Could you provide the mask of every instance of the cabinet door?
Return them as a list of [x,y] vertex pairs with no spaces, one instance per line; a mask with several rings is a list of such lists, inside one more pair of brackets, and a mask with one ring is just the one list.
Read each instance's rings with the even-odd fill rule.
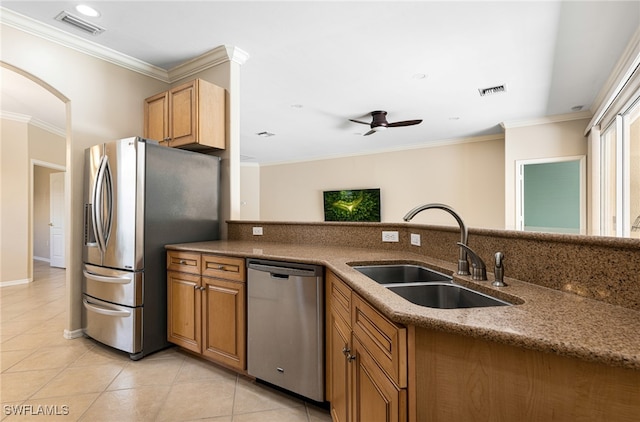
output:
[[168,341],[200,354],[201,348],[201,335],[202,331],[201,322],[201,277],[198,275],[170,271],[167,273],[168,321]]
[[170,118],[170,139],[169,146],[173,147],[177,147],[197,142],[197,83],[197,79],[186,84],[181,85],[174,88],[169,91],[170,99],[170,110],[169,114]]
[[406,389],[400,389],[387,377],[355,335],[352,335],[352,353],[356,358],[351,364],[353,368],[352,397],[353,411],[352,409],[353,422],[403,422],[407,420],[407,408]]
[[164,92],[146,99],[144,106],[144,128],[143,135],[145,138],[155,140],[161,142],[167,142],[169,138],[169,119],[168,115],[169,111],[169,97],[168,92]]
[[245,316],[246,302],[246,286],[245,282],[239,282],[207,277],[202,277],[203,285],[205,289],[202,314],[203,326],[203,355],[231,367],[242,370],[246,369],[246,320]]
[[328,361],[330,377],[329,379],[331,396],[330,399],[330,410],[333,422],[347,422],[349,419],[349,391],[351,368],[352,364],[349,359],[351,351],[350,347],[351,333],[350,328],[336,312],[331,310],[329,320],[329,336],[328,353],[329,357]]

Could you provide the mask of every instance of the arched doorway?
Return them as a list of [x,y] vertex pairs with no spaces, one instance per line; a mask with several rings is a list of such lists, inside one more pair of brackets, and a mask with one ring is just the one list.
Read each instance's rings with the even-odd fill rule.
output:
[[[0,61],[0,77],[2,81],[2,104],[3,134],[2,140],[3,158],[2,174],[3,184],[2,195],[3,211],[0,223],[2,227],[2,243],[16,246],[11,248],[3,247],[0,262],[2,269],[0,282],[4,285],[33,281],[34,233],[34,163],[47,163],[60,170],[65,170],[70,131],[68,125],[69,100],[57,90],[45,82],[33,75],[5,62]],[[68,176],[65,176],[64,185],[67,192],[69,184]],[[58,142],[51,142],[51,136],[58,138]],[[65,198],[65,207],[69,205],[69,199]],[[67,228],[69,218],[68,213],[65,218]],[[68,228],[65,232],[65,237],[69,238]]]

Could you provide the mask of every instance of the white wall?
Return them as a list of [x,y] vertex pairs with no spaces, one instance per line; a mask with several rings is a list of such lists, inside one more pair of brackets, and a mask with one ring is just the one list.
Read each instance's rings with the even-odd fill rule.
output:
[[241,189],[240,193],[241,207],[241,220],[259,220],[261,216],[260,215],[260,167],[256,164],[246,164],[246,163],[240,166],[241,176]]
[[[381,188],[381,219],[385,222],[401,222],[405,213],[415,206],[431,202],[446,203],[458,211],[469,227],[504,228],[504,142],[501,136],[496,136],[437,146],[331,159],[274,165],[260,166],[260,219],[275,221],[320,221],[324,220],[322,192],[326,190]],[[413,221],[432,224],[455,225],[455,221],[448,214],[435,211],[418,214]]]
[[516,161],[520,160],[587,155],[587,138],[583,135],[590,119],[579,119],[566,121],[548,122],[523,126],[505,126],[505,151],[504,172],[505,200],[504,204],[505,228],[511,230],[516,228]]

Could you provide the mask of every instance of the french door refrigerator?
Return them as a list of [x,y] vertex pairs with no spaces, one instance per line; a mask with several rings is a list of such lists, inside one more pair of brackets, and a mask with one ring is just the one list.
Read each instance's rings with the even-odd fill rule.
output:
[[85,335],[109,346],[129,353],[131,359],[136,360],[168,346],[167,327],[166,244],[219,239],[219,188],[220,168],[219,157],[159,146],[155,141],[134,137],[94,146],[85,150],[84,199],[83,301],[82,323]]

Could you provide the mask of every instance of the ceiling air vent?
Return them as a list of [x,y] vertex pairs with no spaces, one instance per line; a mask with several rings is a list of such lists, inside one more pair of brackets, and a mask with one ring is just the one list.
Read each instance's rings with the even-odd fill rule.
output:
[[494,94],[502,93],[506,92],[506,86],[507,85],[503,84],[502,85],[491,87],[478,89],[479,92],[481,96],[493,95]]
[[105,29],[71,14],[69,12],[63,11],[57,15],[55,19],[59,21],[64,22],[92,35],[97,35],[105,31]]

